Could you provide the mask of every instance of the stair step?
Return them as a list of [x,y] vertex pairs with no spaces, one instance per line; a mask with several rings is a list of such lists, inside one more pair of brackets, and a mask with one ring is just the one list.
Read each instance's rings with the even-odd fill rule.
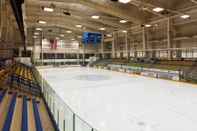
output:
[[36,126],[35,122],[35,118],[34,114],[33,105],[32,101],[28,98],[27,97],[28,101],[28,131],[36,131],[36,127],[35,124]]
[[28,131],[28,111],[27,102],[27,98],[25,95],[23,98],[23,103],[22,116],[22,127],[21,131]]
[[3,131],[10,131],[11,124],[14,112],[16,101],[17,93],[14,93],[14,94],[11,101],[8,111],[8,114],[7,114],[3,129]]
[[13,117],[11,125],[10,131],[21,131],[22,116],[22,105],[23,99],[22,98],[18,96],[16,102],[16,104]]
[[53,124],[50,119],[48,112],[45,105],[43,101],[41,99],[39,106],[39,110],[42,126],[44,131],[54,131]]
[[36,131],[43,131],[42,124],[41,125],[41,120],[39,112],[38,107],[39,106],[36,100],[34,98],[33,100],[33,106],[35,119],[36,127]]
[[1,103],[0,108],[0,119],[1,117],[0,122],[0,131],[2,131],[2,129],[4,125],[5,121],[9,108],[10,103],[12,98],[12,94],[8,95],[10,94],[6,93]]

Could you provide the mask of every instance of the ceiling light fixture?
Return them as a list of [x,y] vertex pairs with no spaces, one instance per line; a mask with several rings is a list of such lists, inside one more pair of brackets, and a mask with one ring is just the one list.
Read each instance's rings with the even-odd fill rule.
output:
[[164,11],[164,8],[158,7],[152,9],[154,10],[152,11],[156,12],[160,12]]
[[107,34],[107,37],[112,37],[112,34]]
[[43,7],[43,11],[48,12],[54,12],[54,8],[48,7]]
[[124,33],[127,33],[127,31],[125,30],[121,31]]
[[124,20],[120,20],[120,23],[126,23],[128,21]]
[[103,31],[107,29],[103,28],[99,28],[99,30],[102,30]]
[[77,28],[82,28],[82,25],[76,25]]
[[126,4],[130,2],[132,0],[117,0],[121,3],[122,3]]
[[71,33],[73,32],[69,30],[67,31],[65,32],[67,33]]
[[46,21],[40,20],[38,20],[38,23],[41,24],[46,24]]
[[147,24],[146,23],[145,27],[151,27],[153,25]]
[[186,19],[190,18],[190,15],[185,14],[181,16],[182,19]]
[[42,28],[36,28],[36,31],[42,31]]
[[93,19],[99,19],[100,17],[101,16],[94,15],[90,17]]
[[34,35],[39,35],[39,33],[38,32],[34,32]]

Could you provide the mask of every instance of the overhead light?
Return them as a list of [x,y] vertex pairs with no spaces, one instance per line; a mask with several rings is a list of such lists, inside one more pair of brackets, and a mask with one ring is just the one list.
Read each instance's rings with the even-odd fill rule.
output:
[[72,31],[68,30],[67,29],[66,33],[72,33]]
[[60,34],[61,37],[64,37],[64,34]]
[[33,36],[33,38],[37,38],[37,36]]
[[126,23],[128,21],[124,20],[120,20],[120,23]]
[[54,10],[54,8],[47,7],[43,7],[43,11],[48,12],[53,12]]
[[121,31],[124,33],[127,33],[127,31],[125,30]]
[[145,27],[151,27],[153,25],[147,24],[146,23]]
[[125,4],[130,2],[132,0],[117,0],[121,3],[124,3]]
[[38,20],[38,23],[42,24],[46,24],[46,21],[40,20]]
[[73,41],[76,39],[71,39]]
[[93,19],[99,19],[100,17],[101,16],[94,15],[90,17]]
[[112,34],[107,34],[107,37],[112,37]]
[[36,28],[37,31],[42,31],[42,28]]
[[164,10],[164,8],[158,7],[152,9],[154,10],[152,11],[156,12],[160,12]]
[[186,19],[190,18],[190,15],[185,14],[181,16],[182,19]]
[[99,30],[102,30],[103,31],[107,29],[103,28],[99,28]]
[[34,35],[39,35],[39,33],[38,32],[34,32]]
[[78,38],[82,38],[82,36],[77,36]]
[[81,28],[83,26],[81,25],[76,25],[77,28]]

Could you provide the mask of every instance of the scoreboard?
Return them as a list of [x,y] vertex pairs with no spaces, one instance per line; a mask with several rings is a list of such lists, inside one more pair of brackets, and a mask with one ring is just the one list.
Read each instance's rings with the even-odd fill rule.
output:
[[96,45],[101,43],[102,36],[101,33],[96,33],[88,32],[84,32],[83,35],[82,42],[85,44],[92,44]]

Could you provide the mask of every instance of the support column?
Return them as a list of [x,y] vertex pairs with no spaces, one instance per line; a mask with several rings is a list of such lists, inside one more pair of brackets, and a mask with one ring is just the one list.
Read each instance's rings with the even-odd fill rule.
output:
[[127,40],[128,36],[128,33],[125,33],[125,40],[126,52],[126,58],[129,59],[129,55],[128,44],[128,38]]
[[[182,50],[176,50],[176,57],[177,59],[181,59],[182,55]],[[178,40],[176,43],[176,48],[181,48],[181,45],[179,44],[181,44]]]
[[101,49],[101,54],[103,60],[104,58],[104,35],[102,34]]
[[42,66],[44,64],[43,55],[43,45],[42,41],[43,37],[43,33],[42,31],[40,40],[41,46],[41,60]]
[[19,51],[19,57],[22,57],[22,50],[20,46]]
[[77,64],[80,64],[79,52],[78,54],[77,52]]
[[64,53],[64,59],[66,59],[66,50]]
[[10,18],[9,9],[10,9],[8,5],[7,6],[7,2],[5,6],[6,6],[5,15],[8,17],[4,19],[6,20],[4,21],[5,23],[5,32],[2,33],[5,33],[5,41],[8,42],[9,40],[8,36],[9,38],[9,28],[10,24],[9,26],[10,22]]
[[115,58],[115,32],[113,32],[113,36],[112,45],[112,58]]
[[32,57],[32,62],[34,65],[35,61],[35,52],[36,54],[35,49],[35,40],[36,39],[32,38],[33,40],[33,44]]
[[15,36],[14,31],[14,25],[12,23],[14,23],[14,21],[15,20],[11,19],[11,23],[10,27],[9,32],[9,40],[13,45],[15,43],[14,38],[14,34]]
[[146,36],[146,32],[145,27],[143,27],[142,34],[142,41],[144,54],[144,57],[147,57],[147,51],[146,53],[147,47],[147,43]]
[[83,44],[83,64],[85,64],[85,44]]
[[[65,49],[64,56],[64,60],[68,59],[66,57],[66,51]],[[66,61],[62,62],[65,64],[63,65],[66,65]]]
[[172,47],[172,33],[171,35],[172,31],[171,29],[172,25],[171,27],[171,21],[169,17],[167,20],[167,43],[168,55],[168,59],[171,60],[172,58],[172,51],[168,49],[171,49]]

